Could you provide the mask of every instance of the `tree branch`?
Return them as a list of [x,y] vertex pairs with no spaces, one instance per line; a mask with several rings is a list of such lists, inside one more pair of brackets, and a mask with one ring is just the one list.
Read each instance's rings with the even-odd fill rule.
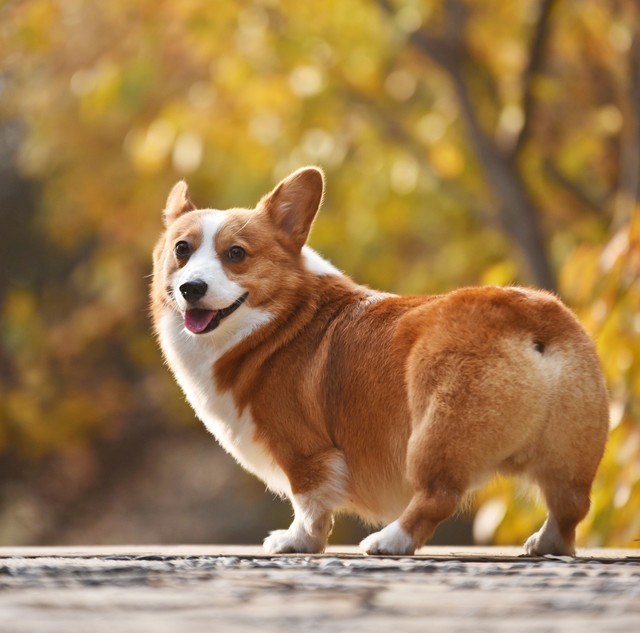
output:
[[529,138],[536,105],[534,86],[536,78],[543,66],[547,42],[549,37],[551,21],[550,17],[557,0],[542,0],[539,16],[536,25],[531,45],[528,63],[522,78],[523,90],[522,104],[523,120],[523,126],[514,140],[511,152],[512,159],[517,156]]
[[[452,64],[456,64],[456,56],[455,51],[448,40],[444,38],[431,35],[420,29],[411,33],[410,38],[420,49],[426,52],[431,59],[439,65],[448,70]],[[389,0],[375,0],[382,11],[389,16],[393,16],[395,12],[395,8]]]
[[578,204],[593,215],[601,219],[605,216],[604,211],[607,205],[606,196],[601,200],[595,200],[576,183],[563,173],[552,160],[547,158],[543,162],[542,167],[544,175],[561,188],[577,201]]
[[[450,21],[449,30],[459,34],[449,42],[431,36],[422,29],[411,33],[410,41],[417,51],[440,66],[448,75],[453,84],[472,145],[492,191],[500,202],[498,208],[503,229],[517,242],[526,260],[531,275],[537,285],[554,290],[556,281],[546,253],[538,218],[539,214],[514,163],[483,130],[479,120],[464,77],[468,57],[461,34],[464,30],[464,12],[449,6],[448,13]],[[389,0],[377,0],[380,7],[392,16],[394,10]]]
[[[424,146],[415,136],[405,129],[395,116],[383,108],[379,102],[350,85],[345,84],[342,92],[346,101],[359,103],[374,116],[384,135],[392,141],[401,145],[417,162],[423,169],[428,170],[430,175],[435,178],[434,174],[427,157]],[[472,210],[481,222],[490,225],[492,218],[487,214],[482,212],[478,206],[476,197],[470,195],[459,187],[456,187],[445,181],[441,186],[446,194],[452,198],[455,198],[458,203]]]

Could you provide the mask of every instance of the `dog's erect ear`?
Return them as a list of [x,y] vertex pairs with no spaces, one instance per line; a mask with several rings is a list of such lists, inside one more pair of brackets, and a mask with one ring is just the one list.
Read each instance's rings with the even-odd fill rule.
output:
[[168,226],[180,216],[185,213],[196,209],[189,198],[188,191],[188,187],[186,181],[179,181],[173,188],[169,194],[164,212],[164,217],[165,225]]
[[307,239],[313,221],[322,201],[324,189],[324,179],[323,172],[317,167],[305,167],[296,171],[280,182],[275,189],[261,200],[260,205],[269,215],[275,225],[290,237],[294,250],[301,250]]

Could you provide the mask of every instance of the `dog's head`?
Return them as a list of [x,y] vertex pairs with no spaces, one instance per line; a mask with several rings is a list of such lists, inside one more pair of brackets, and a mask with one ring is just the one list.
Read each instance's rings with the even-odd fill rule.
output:
[[195,335],[207,334],[235,320],[252,309],[274,316],[280,313],[300,289],[309,273],[304,264],[302,250],[323,197],[324,181],[322,172],[313,166],[296,171],[285,179],[270,193],[262,198],[255,209],[199,210],[190,202],[186,183],[178,182],[170,193],[164,213],[166,231],[154,249],[154,269],[152,293],[154,308],[162,306],[173,310],[182,316],[186,330]]

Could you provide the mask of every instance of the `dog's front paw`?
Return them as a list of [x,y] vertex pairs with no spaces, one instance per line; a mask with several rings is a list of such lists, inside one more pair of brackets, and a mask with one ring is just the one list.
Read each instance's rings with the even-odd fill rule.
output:
[[360,547],[365,554],[370,555],[412,555],[416,549],[412,539],[400,525],[397,520],[387,526],[382,530],[372,534],[367,537],[360,543]]
[[290,528],[287,530],[278,530],[271,532],[269,536],[264,539],[263,546],[264,550],[269,554],[300,553],[320,553],[324,551],[325,545],[313,539],[311,536],[300,530]]

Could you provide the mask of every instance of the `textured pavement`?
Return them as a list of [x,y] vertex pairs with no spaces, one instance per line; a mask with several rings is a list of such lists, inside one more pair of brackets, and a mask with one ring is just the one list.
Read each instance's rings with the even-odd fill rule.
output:
[[640,632],[640,550],[588,550],[578,559],[563,557],[538,559],[519,557],[520,549],[474,548],[424,548],[417,557],[360,557],[353,548],[335,547],[323,556],[264,556],[258,547],[206,546],[111,547],[107,548],[0,548],[0,633],[115,633],[197,633],[201,631],[320,632],[458,631],[473,632]]

